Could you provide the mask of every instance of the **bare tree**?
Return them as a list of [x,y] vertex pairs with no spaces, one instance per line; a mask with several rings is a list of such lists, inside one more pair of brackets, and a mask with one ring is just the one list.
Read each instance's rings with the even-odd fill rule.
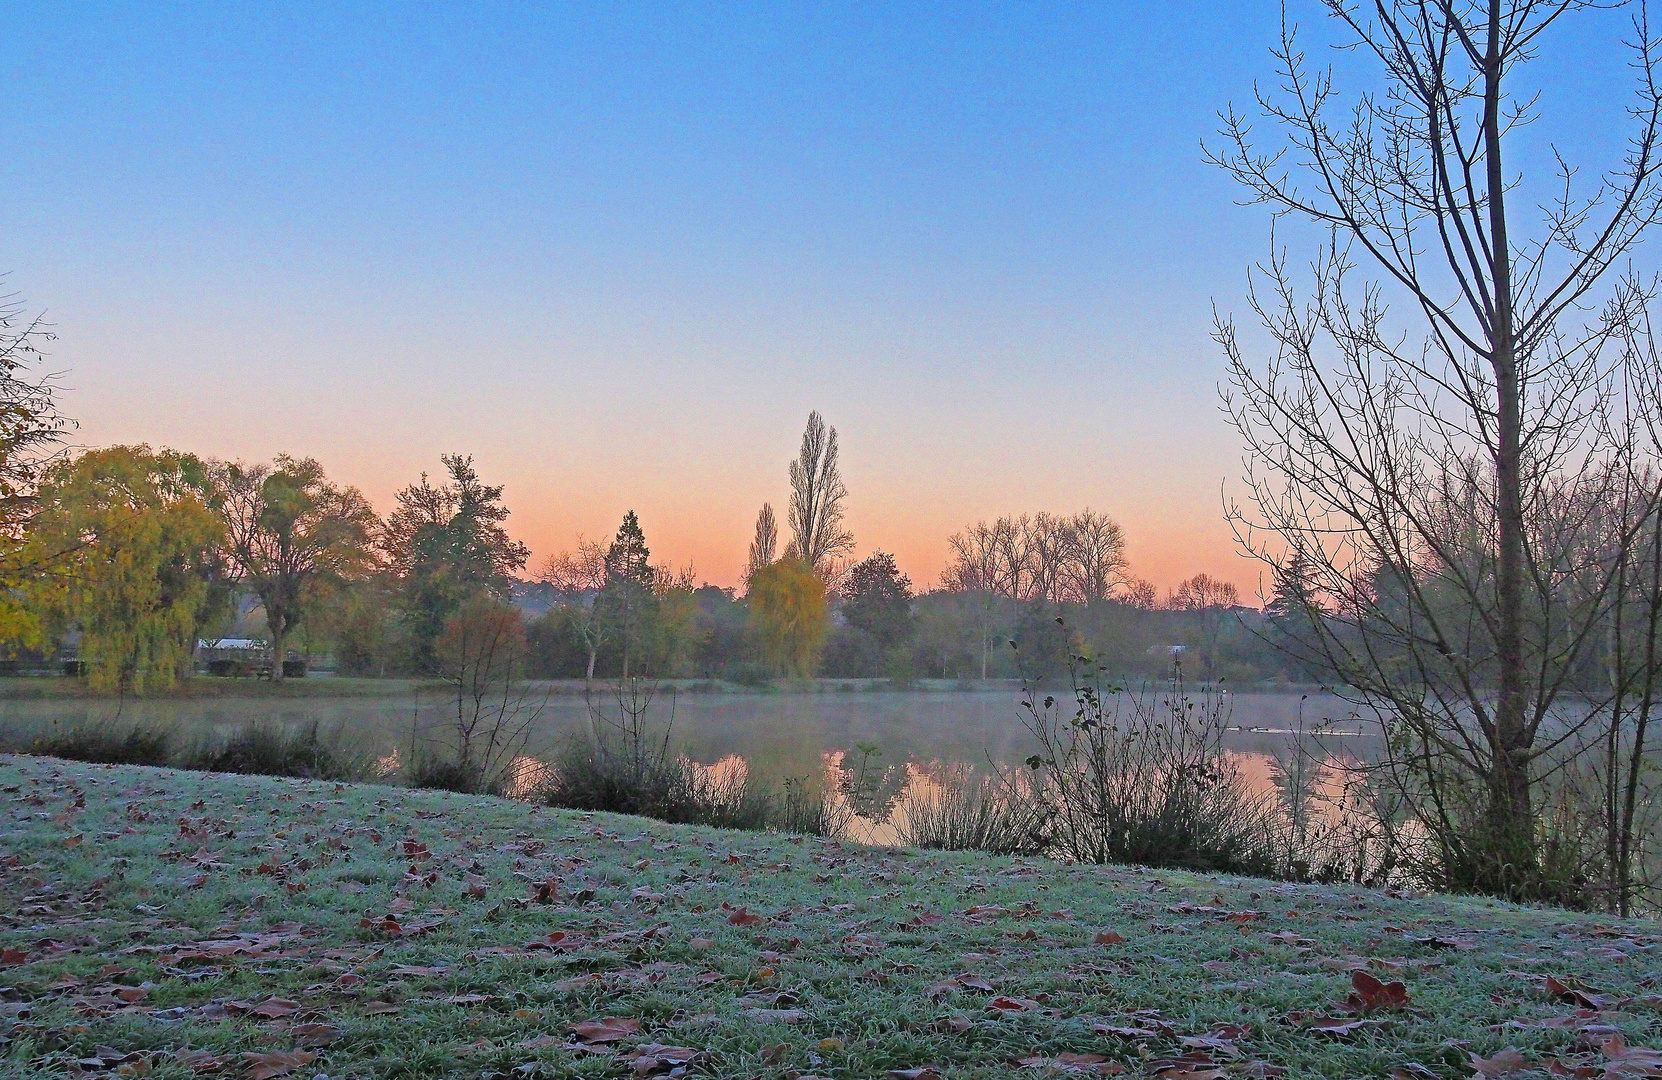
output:
[[1040,511],[1029,520],[1023,539],[1031,578],[1032,599],[1061,602],[1062,583],[1066,576],[1072,547],[1069,525],[1066,519]]
[[798,459],[789,465],[791,492],[788,522],[794,534],[786,555],[806,562],[828,584],[834,583],[840,569],[839,560],[854,548],[854,536],[842,527],[842,502],[847,493],[838,464],[838,442],[836,429],[827,427],[818,411],[810,414],[803,436]]
[[1239,596],[1237,588],[1231,583],[1216,579],[1203,572],[1183,581],[1171,592],[1166,605],[1170,610],[1195,611],[1210,609],[1225,609],[1239,606]]
[[523,755],[548,703],[546,692],[540,698],[522,678],[526,649],[523,619],[516,609],[491,597],[479,596],[467,602],[448,622],[436,648],[441,673],[454,692],[455,713],[447,733],[451,760],[441,766],[449,773],[444,786],[461,791],[511,795],[526,766]]
[[1060,594],[1070,602],[1085,604],[1106,600],[1125,584],[1129,564],[1126,558],[1123,531],[1112,518],[1087,508],[1067,519],[1065,529],[1067,557],[1060,575]]
[[948,541],[952,553],[952,561],[942,575],[942,587],[948,591],[962,593],[970,597],[976,620],[981,652],[981,678],[986,680],[994,630],[994,620],[1000,603],[999,582],[1000,555],[993,529],[984,522],[951,536]]
[[[1661,102],[1655,48],[1640,6],[1631,45],[1639,85],[1627,157],[1588,187],[1565,162],[1549,183],[1527,187],[1504,156],[1534,113],[1535,95],[1513,87],[1559,20],[1595,5],[1579,0],[1380,0],[1364,6],[1325,0],[1342,46],[1376,67],[1385,86],[1341,105],[1332,71],[1309,65],[1289,24],[1275,50],[1279,90],[1256,96],[1282,141],[1266,148],[1256,144],[1245,116],[1224,114],[1225,150],[1210,153],[1257,201],[1324,226],[1329,234],[1304,283],[1274,246],[1249,299],[1274,346],[1267,364],[1253,365],[1232,321],[1220,320],[1215,333],[1229,360],[1228,409],[1246,444],[1248,508],[1230,507],[1245,548],[1275,569],[1290,549],[1311,561],[1329,610],[1311,615],[1328,662],[1390,731],[1402,774],[1418,785],[1416,808],[1438,846],[1444,885],[1517,895],[1557,895],[1540,865],[1535,795],[1543,759],[1587,722],[1563,701],[1614,598],[1609,564],[1589,575],[1582,516],[1634,470],[1627,441],[1610,410],[1628,391],[1610,347],[1643,303],[1643,289],[1621,283],[1603,318],[1581,319],[1596,287],[1662,212],[1656,169]],[[1512,206],[1520,198],[1543,208],[1535,237],[1521,238]],[[1376,269],[1383,280],[1353,283],[1358,259]]]
[[52,332],[41,316],[27,316],[14,294],[0,296],[0,532],[12,536],[33,505],[34,487],[46,465],[61,452],[61,439],[75,425],[58,411],[53,375],[38,375],[33,369],[41,356],[40,347],[52,339]]
[[585,682],[592,687],[597,656],[609,638],[609,625],[597,603],[600,592],[607,583],[606,548],[579,535],[575,551],[562,553],[550,557],[543,569],[543,580],[567,595],[574,614],[574,630],[588,653]]
[[770,503],[764,503],[758,515],[754,537],[750,546],[747,568],[745,578],[747,582],[760,570],[774,561],[778,542],[778,529],[774,512]]

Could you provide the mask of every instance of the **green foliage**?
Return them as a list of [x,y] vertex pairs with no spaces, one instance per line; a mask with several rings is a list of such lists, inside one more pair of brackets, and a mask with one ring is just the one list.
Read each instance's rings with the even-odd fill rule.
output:
[[913,630],[911,607],[911,581],[897,569],[893,554],[877,552],[850,569],[842,585],[843,601],[841,610],[848,623],[869,635],[884,654],[896,648],[911,636]]
[[650,553],[636,514],[629,510],[604,558],[605,583],[594,602],[597,616],[606,629],[605,636],[616,644],[622,655],[622,676],[638,675],[643,662],[650,662],[659,605],[653,591],[656,574],[649,562]]
[[650,553],[636,513],[632,510],[627,512],[612,543],[606,553],[604,564],[607,584],[628,583],[649,591],[653,588],[655,574],[650,562]]
[[[273,466],[226,463],[215,469],[217,507],[225,522],[230,556],[241,572],[243,585],[259,597],[264,610],[274,656],[285,658],[284,642],[328,589],[363,576],[373,566],[372,539],[380,524],[368,503],[355,488],[341,488],[329,483],[317,461],[281,455]],[[273,678],[281,679],[281,664],[274,668]]]
[[226,577],[219,555],[224,526],[210,507],[211,485],[202,462],[194,456],[140,446],[95,450],[52,466],[43,478],[39,510],[32,524],[30,547],[52,568],[29,586],[32,602],[61,625],[82,631],[80,651],[94,688],[141,692],[170,688],[188,670],[198,632],[226,597]]
[[468,598],[482,593],[505,600],[510,597],[514,574],[523,567],[529,553],[525,545],[510,539],[502,525],[510,513],[501,503],[503,487],[483,484],[469,456],[443,455],[449,481],[435,487],[426,477],[399,492],[383,533],[382,546],[390,567],[403,584],[403,603],[411,634],[414,666],[420,671],[435,671],[434,645],[448,620]]
[[751,581],[748,597],[752,631],[758,643],[763,660],[781,675],[807,678],[815,671],[829,626],[824,584],[809,564],[798,558],[785,558],[759,570]]

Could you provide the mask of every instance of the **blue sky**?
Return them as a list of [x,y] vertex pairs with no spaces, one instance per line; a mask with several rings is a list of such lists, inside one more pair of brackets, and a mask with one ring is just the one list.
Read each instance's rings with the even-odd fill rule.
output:
[[[811,407],[840,429],[860,550],[893,549],[916,580],[933,582],[954,528],[1003,513],[1096,506],[1125,523],[1136,569],[1164,585],[1202,569],[1253,585],[1220,517],[1220,485],[1239,471],[1237,446],[1216,408],[1221,359],[1209,338],[1212,304],[1239,311],[1249,263],[1265,254],[1268,220],[1200,157],[1219,110],[1267,76],[1281,11],[1273,4],[294,4],[22,4],[11,9],[0,121],[6,223],[0,253],[10,286],[58,324],[55,351],[85,443],[150,441],[225,457],[311,454],[381,505],[446,450],[470,452],[507,490],[515,528],[542,557],[583,534],[610,534],[625,509],[638,509],[655,551],[727,584],[736,578],[757,506],[784,500],[784,466]],[[1608,15],[1556,40],[1541,70],[1554,140],[1602,164],[1618,146],[1613,90],[1626,80]],[[1321,23],[1313,5],[1291,5],[1301,21]]]

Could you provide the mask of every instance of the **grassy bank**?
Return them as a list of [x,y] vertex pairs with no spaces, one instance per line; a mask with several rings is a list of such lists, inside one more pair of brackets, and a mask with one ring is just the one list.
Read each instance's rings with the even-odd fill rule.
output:
[[1633,1077],[1662,1071],[1634,1049],[1662,1039],[1662,998],[1654,997],[1658,927],[1491,903],[965,855],[920,854],[782,836],[731,833],[435,792],[0,757],[0,1072],[8,1076],[575,1076],[866,1077],[931,1067],[948,1078],[1077,1073],[1188,1077],[1472,1076],[1474,1053],[1498,1076],[1508,1045],[1539,1071],[1623,1062]]

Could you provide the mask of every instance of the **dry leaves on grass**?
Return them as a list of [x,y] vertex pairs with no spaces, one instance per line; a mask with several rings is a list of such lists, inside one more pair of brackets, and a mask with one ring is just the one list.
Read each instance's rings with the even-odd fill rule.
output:
[[1600,1048],[1607,1060],[1605,1076],[1611,1078],[1639,1078],[1662,1077],[1662,1051],[1640,1046],[1629,1046],[1622,1035],[1617,1033],[1602,1042]]

